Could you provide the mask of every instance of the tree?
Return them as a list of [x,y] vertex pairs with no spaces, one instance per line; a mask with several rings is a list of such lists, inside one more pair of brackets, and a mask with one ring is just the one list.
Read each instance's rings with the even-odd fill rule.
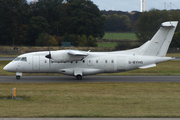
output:
[[[180,11],[178,10],[165,11],[167,10],[160,11],[155,9],[153,9],[147,12],[142,13],[139,18],[136,25],[137,25],[137,30],[136,35],[138,39],[142,42],[146,42],[147,40],[151,39],[151,38],[154,34],[158,28],[161,23],[167,21],[180,21]],[[179,37],[180,31],[179,33],[180,29],[180,26],[177,26],[176,31],[171,44],[170,47],[177,47],[179,46],[179,42],[178,40],[180,39]]]
[[153,9],[147,12],[143,12],[140,16],[137,22],[136,27],[137,25],[137,30],[136,35],[139,40],[139,41],[144,42],[150,39],[151,39],[151,38],[158,28],[158,27],[161,23],[163,21],[160,21],[160,11],[155,9]]
[[173,39],[170,45],[170,47],[174,47],[178,48],[176,47],[180,48],[180,31],[177,32],[176,31],[173,37]]
[[83,47],[87,47],[87,40],[86,35],[82,35],[82,38],[81,36],[78,42],[79,42],[79,45],[77,46]]
[[73,35],[69,35],[69,40],[71,41],[71,45],[76,46],[78,46],[77,37],[76,35],[72,34]]
[[84,47],[97,47],[97,45],[93,37],[91,36],[87,37],[89,38],[87,39],[86,35],[81,35],[83,36],[77,36],[77,38],[79,45],[77,46]]
[[24,41],[26,41],[25,37],[27,37],[27,30],[22,28],[26,28],[29,20],[29,8],[27,4],[26,0],[0,0],[0,25],[1,23],[0,32],[0,39],[1,39],[0,43],[3,45],[14,45],[12,44],[20,45],[24,44]]
[[29,33],[29,39],[28,44],[31,45],[35,45],[35,40],[38,38],[39,34],[44,33],[48,33],[50,32],[49,25],[45,18],[41,16],[36,16],[38,17],[32,17],[30,20],[28,31]]
[[93,37],[91,36],[89,36],[87,42],[87,46],[92,47],[97,47],[97,45]]
[[126,15],[122,15],[115,14],[111,15],[105,16],[104,15],[102,16],[106,17],[105,31],[117,32],[122,31],[130,31],[131,29],[131,23],[130,18]]
[[100,14],[100,12],[98,8],[92,1],[88,0],[67,0],[67,3],[65,4],[63,4],[63,8],[65,15],[66,13],[67,18],[69,18],[68,23],[64,24],[64,26],[62,26],[62,30],[64,28],[68,28],[68,30],[66,31],[68,34],[81,35],[81,37],[84,33],[87,37],[88,36],[92,35],[94,38],[102,38],[104,35],[104,28],[105,20]]
[[52,36],[46,33],[43,33],[39,34],[38,39],[36,39],[36,45],[39,46],[57,46],[58,44],[58,43],[54,36]]
[[39,1],[35,4],[31,4],[30,7],[31,5],[31,12],[32,16],[37,17],[37,16],[41,16],[45,18],[50,26],[48,27],[51,29],[50,33],[51,31],[51,35],[58,33],[57,32],[57,27],[61,28],[57,25],[59,25],[58,23],[61,16],[64,16],[61,14],[64,14],[61,9],[62,5],[62,2],[65,0],[37,0]]
[[121,27],[122,27],[121,30],[123,31],[127,31],[131,30],[131,23],[130,18],[126,15],[121,15],[120,18],[122,22]]

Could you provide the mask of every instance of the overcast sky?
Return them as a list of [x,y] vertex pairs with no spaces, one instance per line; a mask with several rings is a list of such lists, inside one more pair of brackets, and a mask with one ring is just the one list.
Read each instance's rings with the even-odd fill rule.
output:
[[[90,0],[99,7],[100,10],[107,10],[105,11],[111,10],[115,10],[126,11],[130,12],[135,10],[136,11],[140,11],[140,0]],[[170,1],[172,3],[171,6],[172,9],[180,9],[180,0],[146,0],[146,10],[151,10],[149,9],[155,8],[160,10],[164,9],[164,3],[166,3],[166,7],[168,11],[170,8],[170,4],[169,6]],[[33,1],[31,0],[26,0],[29,1]]]

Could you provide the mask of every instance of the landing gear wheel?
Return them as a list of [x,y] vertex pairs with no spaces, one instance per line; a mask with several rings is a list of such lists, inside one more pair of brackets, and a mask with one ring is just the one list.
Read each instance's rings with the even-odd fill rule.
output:
[[78,75],[76,76],[77,80],[82,80],[82,76],[80,75]]
[[20,76],[16,76],[16,79],[19,80],[20,78]]

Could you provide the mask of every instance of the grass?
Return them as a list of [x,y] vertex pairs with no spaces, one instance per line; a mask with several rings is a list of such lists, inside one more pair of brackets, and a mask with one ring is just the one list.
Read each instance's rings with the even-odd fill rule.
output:
[[[180,108],[179,110],[180,102],[180,87],[180,83],[27,83],[0,83],[0,117],[180,117]],[[17,88],[17,97],[25,98],[21,100],[3,99],[11,95],[11,89],[15,87]]]
[[137,39],[135,33],[105,33],[104,37],[102,38],[105,39],[123,39],[136,40]]
[[97,43],[98,47],[106,47],[113,48],[118,44],[116,43],[109,43],[106,42],[102,43]]
[[0,57],[17,57],[19,55],[0,55]]
[[170,53],[165,56],[169,57],[180,57],[180,53]]

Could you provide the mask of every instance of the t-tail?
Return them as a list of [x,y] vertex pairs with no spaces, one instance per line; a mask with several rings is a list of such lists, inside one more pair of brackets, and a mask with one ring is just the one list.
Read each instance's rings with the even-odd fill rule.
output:
[[165,57],[173,36],[178,23],[177,21],[167,21],[169,22],[165,22],[161,24],[160,28],[152,38],[150,41],[148,41],[140,47],[143,51],[142,55],[147,56],[152,56]]

